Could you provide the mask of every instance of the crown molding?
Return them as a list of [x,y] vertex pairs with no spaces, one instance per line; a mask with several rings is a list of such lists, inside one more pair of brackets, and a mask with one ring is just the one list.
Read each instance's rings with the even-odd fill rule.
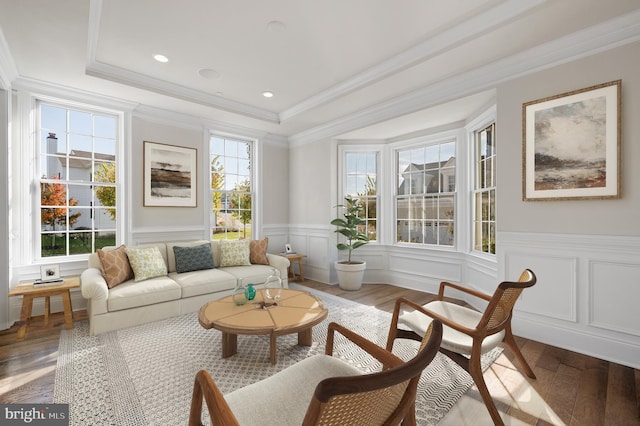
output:
[[19,76],[17,68],[3,32],[0,27],[0,89],[9,90],[13,81]]
[[323,139],[334,137],[343,133],[391,119],[492,88],[498,84],[618,47],[635,42],[640,40],[640,10],[638,10],[563,37],[491,63],[468,72],[459,74],[417,90],[396,97],[390,100],[364,109],[290,136],[289,141],[292,146],[297,146]]
[[13,89],[34,93],[43,96],[62,98],[71,102],[75,102],[99,106],[103,108],[111,109],[118,112],[132,112],[138,105],[138,103],[126,101],[121,99],[95,93],[61,85],[24,77],[18,77],[12,85]]
[[204,126],[201,119],[194,116],[173,111],[163,109],[146,105],[140,105],[132,112],[132,117],[159,124],[169,126],[191,130],[202,131]]
[[86,74],[96,77],[165,95],[214,108],[223,110],[237,114],[273,123],[279,124],[280,121],[277,113],[258,108],[214,95],[212,95],[182,86],[146,76],[141,74],[103,63],[94,61],[86,65]]
[[289,145],[287,137],[263,131],[214,120],[204,119],[203,124],[211,133],[236,137],[258,140],[270,145],[275,145],[284,147],[288,147]]
[[494,7],[486,10],[459,24],[444,30],[411,48],[323,91],[281,112],[279,119],[283,122],[304,112],[341,97],[351,92],[376,82],[420,62],[424,61],[435,56],[439,53],[479,36],[489,30],[503,25],[539,6],[549,0],[522,1],[518,0],[509,0]]
[[209,94],[180,85],[172,83],[101,62],[96,59],[96,52],[98,43],[103,0],[91,0],[90,5],[88,28],[88,41],[87,64],[85,70],[86,74],[111,81],[120,83],[195,103],[249,117],[273,123],[280,123],[280,119],[277,113],[214,95]]

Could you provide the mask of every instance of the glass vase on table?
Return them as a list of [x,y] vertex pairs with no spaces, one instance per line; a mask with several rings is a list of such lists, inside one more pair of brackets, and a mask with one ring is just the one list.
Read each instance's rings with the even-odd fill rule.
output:
[[244,305],[247,301],[247,298],[245,294],[246,289],[245,288],[243,284],[243,280],[242,278],[238,278],[235,289],[234,289],[232,297],[235,304],[235,305],[240,306]]
[[282,280],[280,276],[280,271],[274,268],[269,276],[265,282],[265,295],[268,300],[275,302],[280,298],[282,290]]

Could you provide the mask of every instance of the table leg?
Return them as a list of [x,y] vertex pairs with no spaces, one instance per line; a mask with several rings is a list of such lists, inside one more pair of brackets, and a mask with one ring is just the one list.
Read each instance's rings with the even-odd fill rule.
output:
[[237,352],[237,335],[229,333],[222,332],[222,358],[226,358],[235,355]]
[[304,281],[305,280],[304,277],[303,266],[302,259],[300,259],[298,260],[299,270],[299,275],[300,281]]
[[27,325],[32,313],[33,296],[24,294],[23,298],[20,319],[19,323],[19,327],[17,331],[17,339],[22,341],[25,337],[27,329]]
[[[65,325],[67,329],[73,329],[73,314],[71,301],[70,296],[70,291],[68,290],[61,294],[63,302],[64,310]],[[47,308],[48,311],[48,305]]]
[[276,364],[276,335],[272,333],[270,336],[270,358],[271,364]]
[[311,346],[312,344],[312,330],[313,329],[309,328],[308,329],[298,332],[298,345],[305,346]]
[[288,268],[288,274],[291,279],[291,281],[295,281],[296,280],[296,276],[294,267],[293,266],[293,262],[290,262],[290,264]]
[[45,296],[45,300],[44,319],[44,324],[45,326],[49,324],[48,323],[50,312],[50,296]]

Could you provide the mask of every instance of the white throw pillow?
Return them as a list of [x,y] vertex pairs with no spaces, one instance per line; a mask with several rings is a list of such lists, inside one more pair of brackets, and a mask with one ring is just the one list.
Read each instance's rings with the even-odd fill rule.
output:
[[133,270],[135,276],[134,281],[140,281],[160,276],[167,276],[167,268],[161,253],[157,247],[150,247],[148,248],[127,248],[126,250],[130,265]]
[[246,239],[242,240],[220,240],[221,256],[220,265],[221,267],[230,266],[234,266],[251,265],[250,260],[250,240]]

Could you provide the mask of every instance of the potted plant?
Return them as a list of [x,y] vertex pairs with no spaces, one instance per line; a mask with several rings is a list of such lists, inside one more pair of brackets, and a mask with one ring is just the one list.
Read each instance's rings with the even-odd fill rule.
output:
[[339,228],[334,232],[341,234],[346,238],[346,242],[338,241],[337,248],[341,251],[348,250],[348,256],[347,260],[339,260],[335,262],[335,266],[338,276],[338,281],[341,288],[347,290],[357,290],[361,287],[365,269],[366,269],[366,262],[352,260],[352,251],[368,243],[369,239],[366,233],[360,231],[359,226],[363,225],[367,222],[359,216],[364,209],[359,200],[348,196],[345,197],[346,205],[339,205],[336,207],[345,208],[343,218],[332,219],[331,224]]

